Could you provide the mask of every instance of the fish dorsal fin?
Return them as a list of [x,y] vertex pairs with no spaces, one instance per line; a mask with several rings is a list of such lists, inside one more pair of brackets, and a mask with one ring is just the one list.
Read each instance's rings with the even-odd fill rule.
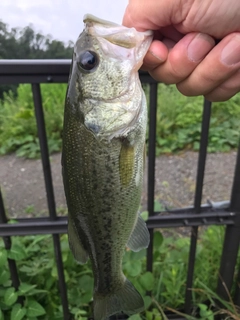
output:
[[88,254],[86,250],[84,248],[77,232],[76,227],[73,222],[72,217],[71,219],[71,214],[68,214],[68,233],[69,245],[75,259],[76,260],[81,264],[85,264],[87,262],[88,258]]
[[148,247],[150,240],[150,236],[145,222],[140,215],[139,215],[135,226],[129,239],[127,245],[132,251],[137,252],[143,249]]

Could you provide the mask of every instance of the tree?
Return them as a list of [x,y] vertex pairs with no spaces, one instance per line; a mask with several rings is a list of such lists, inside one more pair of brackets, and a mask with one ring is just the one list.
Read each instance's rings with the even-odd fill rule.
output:
[[[52,39],[52,37],[48,35],[46,36],[40,33],[35,31],[33,25],[30,25],[23,28],[11,28],[10,30],[7,24],[0,20],[0,59],[64,59],[71,58],[72,54],[73,46],[73,42],[69,41],[67,45],[61,41]],[[3,99],[3,92],[11,90],[15,91],[17,86],[0,86],[0,98]]]

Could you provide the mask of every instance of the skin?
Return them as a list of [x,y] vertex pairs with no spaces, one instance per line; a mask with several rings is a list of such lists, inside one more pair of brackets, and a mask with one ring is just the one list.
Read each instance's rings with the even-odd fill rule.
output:
[[215,0],[150,0],[146,1],[142,0],[129,0],[123,19],[123,25],[130,27],[135,27],[138,31],[154,30],[154,39],[144,60],[143,69],[149,71],[152,77],[159,81],[169,84],[175,84],[181,93],[188,96],[204,95],[209,101],[222,101],[227,100],[240,91],[240,1],[234,0],[223,1]]

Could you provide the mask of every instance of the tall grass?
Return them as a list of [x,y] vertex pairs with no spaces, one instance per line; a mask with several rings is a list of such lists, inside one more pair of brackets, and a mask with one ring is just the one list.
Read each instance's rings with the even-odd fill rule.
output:
[[[157,123],[157,140],[156,142],[157,154],[164,153],[171,153],[187,149],[193,150],[195,151],[199,149],[203,104],[203,97],[187,97],[180,94],[173,85],[167,86],[163,84],[158,84],[158,100]],[[213,103],[209,137],[208,152],[229,151],[237,147],[238,145],[240,130],[240,93],[226,102]]]
[[[4,154],[16,151],[16,156],[24,156],[30,158],[34,158],[39,157],[40,153],[39,143],[38,139],[36,121],[34,112],[33,99],[30,85],[26,84],[18,86],[17,97],[16,99],[12,93],[4,96],[4,100],[0,104],[0,154]],[[64,101],[67,87],[66,84],[42,84],[41,87],[43,106],[45,118],[47,137],[48,135],[48,144],[50,153],[59,151],[61,148],[61,136],[63,120]]]
[[[173,85],[167,86],[159,83],[158,90],[157,126],[156,149],[158,155],[164,153],[175,153],[184,150],[198,150],[199,146],[203,105],[203,97],[186,97],[180,94]],[[15,152],[17,156],[22,156],[30,158],[35,158],[39,156],[40,152],[30,84],[19,85],[16,98],[12,93],[4,96],[4,100],[0,104],[0,154]],[[237,147],[239,139],[240,117],[240,93],[228,101],[223,103],[214,103],[212,107],[212,112],[208,151],[211,152],[226,152]],[[42,84],[41,87],[47,134],[50,153],[61,151],[61,134],[62,130],[64,102],[66,90],[66,84]],[[147,96],[149,96],[148,87],[144,86]]]

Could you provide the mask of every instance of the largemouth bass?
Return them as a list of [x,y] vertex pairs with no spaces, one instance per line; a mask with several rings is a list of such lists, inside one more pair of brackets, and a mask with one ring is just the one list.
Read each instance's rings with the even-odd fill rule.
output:
[[138,251],[149,246],[149,234],[145,223],[138,213],[141,196],[145,150],[145,137],[147,118],[147,110],[145,97],[138,76],[138,72],[152,39],[152,31],[138,32],[133,28],[128,28],[86,14],[84,18],[85,27],[75,44],[66,99],[64,119],[62,161],[63,171],[63,179],[68,209],[68,231],[70,248],[76,260],[83,264],[90,258],[92,265],[94,277],[94,286],[93,303],[95,320],[104,320],[115,313],[123,312],[129,315],[143,310],[144,304],[141,296],[131,283],[127,280],[122,271],[122,260],[126,246],[134,251]]

